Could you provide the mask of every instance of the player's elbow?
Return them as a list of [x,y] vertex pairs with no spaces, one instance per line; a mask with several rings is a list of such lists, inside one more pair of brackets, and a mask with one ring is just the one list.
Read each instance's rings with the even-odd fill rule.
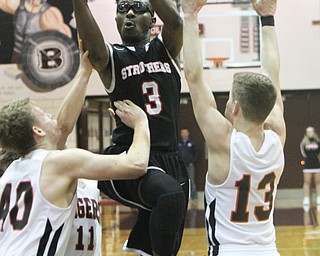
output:
[[134,179],[138,178],[146,174],[147,170],[147,166],[146,165],[142,166],[143,165],[139,166],[141,165],[137,166],[139,165],[135,166],[136,167],[132,168],[132,177],[130,178]]
[[183,20],[180,15],[177,15],[177,16],[174,20],[173,24],[171,25],[174,30],[181,30],[182,32],[183,28]]
[[135,160],[131,162],[130,170],[131,168],[130,174],[132,179],[135,179],[140,177],[147,173],[147,162],[148,161],[144,160],[135,159]]
[[181,35],[182,38],[183,28],[183,20],[179,14],[174,11],[173,13],[172,11],[172,17],[171,15],[170,19],[165,20],[164,23],[163,32],[166,31],[171,35],[170,38],[173,35],[178,36],[176,35]]

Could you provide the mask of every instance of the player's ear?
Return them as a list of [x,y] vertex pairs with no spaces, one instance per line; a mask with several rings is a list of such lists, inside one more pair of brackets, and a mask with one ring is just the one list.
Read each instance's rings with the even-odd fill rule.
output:
[[155,26],[156,22],[156,17],[151,17],[150,26],[149,28],[153,28]]
[[239,107],[239,102],[238,101],[234,101],[232,107],[232,114],[234,115],[238,113],[240,106]]
[[46,134],[44,130],[43,132],[43,128],[42,130],[41,128],[37,126],[33,126],[32,129],[33,133],[38,136],[41,137],[45,135]]

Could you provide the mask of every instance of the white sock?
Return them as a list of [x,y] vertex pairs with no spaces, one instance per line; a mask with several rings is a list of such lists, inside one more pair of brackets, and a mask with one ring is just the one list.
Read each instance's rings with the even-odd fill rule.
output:
[[310,205],[310,198],[306,196],[306,197],[303,198],[303,205]]

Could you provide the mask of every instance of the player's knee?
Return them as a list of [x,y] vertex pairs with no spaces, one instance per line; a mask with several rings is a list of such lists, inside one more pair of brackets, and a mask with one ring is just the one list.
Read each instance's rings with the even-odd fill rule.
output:
[[157,206],[156,206],[159,213],[158,218],[159,230],[162,234],[166,234],[170,235],[175,234],[178,230],[181,224],[183,217],[185,205],[185,196],[183,190],[177,190],[177,191],[169,193],[162,195],[158,198]]
[[304,183],[305,186],[310,186],[311,185],[311,181],[307,180],[305,180]]

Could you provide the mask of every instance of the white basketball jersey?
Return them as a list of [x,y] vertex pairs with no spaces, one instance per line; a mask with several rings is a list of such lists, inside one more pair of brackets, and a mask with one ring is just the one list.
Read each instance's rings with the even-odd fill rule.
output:
[[75,194],[72,202],[68,208],[61,208],[53,205],[46,200],[41,193],[39,184],[41,171],[43,160],[49,151],[38,149],[24,157],[13,162],[4,173],[0,180],[0,255],[3,256],[35,255],[39,256],[46,255],[64,255],[70,235],[76,207],[76,198]]
[[269,130],[264,130],[265,139],[261,148],[257,153],[254,149],[248,136],[243,133],[233,130],[231,137],[230,152],[230,167],[228,176],[225,182],[220,185],[212,185],[206,180],[205,190],[206,206],[205,213],[207,233],[207,237],[209,245],[209,255],[264,255],[263,250],[268,255],[277,255],[275,243],[275,231],[273,223],[273,218],[274,204],[278,183],[284,167],[284,157],[282,145],[277,134]]
[[97,181],[80,179],[79,180],[77,191],[77,208],[73,225],[73,228],[67,249],[66,256],[101,256],[101,238],[102,232],[100,222],[99,199],[99,191],[97,187]]

